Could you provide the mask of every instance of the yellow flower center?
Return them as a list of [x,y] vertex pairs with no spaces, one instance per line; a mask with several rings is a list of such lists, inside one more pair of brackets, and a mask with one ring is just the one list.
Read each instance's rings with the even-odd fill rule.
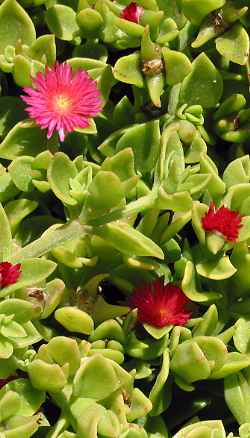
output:
[[55,105],[57,112],[58,112],[62,115],[66,113],[71,105],[71,101],[69,97],[64,95],[57,95],[55,99]]

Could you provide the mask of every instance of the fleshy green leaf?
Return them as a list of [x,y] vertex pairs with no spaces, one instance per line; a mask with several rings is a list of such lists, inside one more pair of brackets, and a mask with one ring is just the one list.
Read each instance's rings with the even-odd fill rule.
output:
[[223,89],[223,82],[221,76],[219,72],[214,65],[210,60],[205,53],[201,53],[193,62],[192,67],[192,71],[184,80],[182,84],[181,93],[181,100],[189,105],[200,105],[204,108],[211,108],[216,106],[221,97]]
[[31,19],[24,9],[22,8],[16,0],[5,0],[0,7],[0,53],[3,53],[5,48],[8,46],[16,47],[20,43],[28,46],[34,43],[36,36],[35,28]]

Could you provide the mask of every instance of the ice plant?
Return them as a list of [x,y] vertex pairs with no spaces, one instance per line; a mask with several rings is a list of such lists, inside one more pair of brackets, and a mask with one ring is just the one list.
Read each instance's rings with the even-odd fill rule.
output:
[[53,68],[46,67],[45,73],[39,72],[33,80],[33,87],[25,87],[24,90],[27,95],[21,96],[22,100],[28,104],[26,110],[31,118],[42,128],[48,130],[47,136],[49,140],[55,131],[58,131],[60,140],[64,141],[66,133],[72,132],[76,128],[86,128],[89,124],[89,118],[97,115],[101,110],[101,101],[96,82],[90,78],[87,72],[83,70],[79,70],[73,73],[70,65],[65,63],[56,63]]
[[187,305],[190,301],[184,294],[181,289],[173,284],[164,285],[163,280],[157,280],[153,282],[143,285],[135,290],[130,299],[130,307],[138,309],[138,318],[140,322],[149,324],[160,328],[169,325],[185,325],[188,320],[191,316],[191,311],[187,307]]
[[143,7],[139,6],[136,2],[132,2],[125,8],[124,8],[121,14],[121,18],[135,23],[139,23],[141,17],[144,11]]
[[16,283],[19,278],[21,274],[21,264],[18,264],[14,265],[8,262],[1,262],[0,265],[0,286],[3,287]]
[[208,212],[203,216],[202,221],[202,225],[204,230],[209,232],[216,232],[222,235],[226,241],[232,242],[236,242],[238,237],[240,228],[242,225],[241,220],[242,222],[242,217],[239,212],[231,210],[223,205],[217,209],[214,203],[211,203]]

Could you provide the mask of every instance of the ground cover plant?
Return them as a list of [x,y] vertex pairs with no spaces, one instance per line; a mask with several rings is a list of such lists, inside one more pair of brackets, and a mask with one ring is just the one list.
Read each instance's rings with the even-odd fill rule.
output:
[[248,0],[116,0],[5,0],[0,2],[0,438],[250,438],[250,160],[249,155],[250,113],[249,98],[250,76],[249,51],[250,6]]

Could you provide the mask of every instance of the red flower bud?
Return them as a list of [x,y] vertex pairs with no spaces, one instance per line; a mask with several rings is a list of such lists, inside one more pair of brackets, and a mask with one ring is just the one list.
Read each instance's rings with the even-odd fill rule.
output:
[[21,264],[18,264],[14,265],[8,262],[1,262],[0,265],[0,286],[3,287],[16,283],[19,278],[21,274]]
[[238,237],[240,228],[242,225],[241,220],[242,222],[242,217],[239,212],[231,210],[224,206],[217,209],[214,203],[211,203],[207,212],[202,219],[202,226],[205,231],[209,231],[216,232],[222,235],[226,241],[236,242]]
[[139,6],[136,2],[132,2],[125,8],[123,10],[121,14],[121,18],[135,23],[139,23],[141,17],[144,11],[143,7]]

